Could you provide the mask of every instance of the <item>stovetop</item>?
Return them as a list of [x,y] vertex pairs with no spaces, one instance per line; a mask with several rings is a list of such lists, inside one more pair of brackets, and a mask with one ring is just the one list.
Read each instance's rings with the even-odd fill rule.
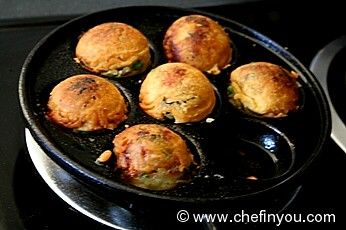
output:
[[[66,18],[56,18],[34,19],[30,21],[24,21],[12,22],[8,24],[0,23],[0,140],[0,229],[8,230],[19,229],[61,229],[66,228],[111,229],[95,221],[78,212],[57,196],[47,185],[35,168],[27,151],[24,134],[25,127],[18,104],[17,87],[20,70],[26,56],[37,41],[54,28],[64,22]],[[286,48],[305,65],[309,66],[310,62],[319,50],[331,41],[346,33],[346,27],[340,27],[345,20],[346,15],[342,13],[342,7],[335,5],[317,5],[312,8],[298,5],[296,1],[284,1],[279,4],[274,1],[258,1],[252,3],[202,8],[201,9],[230,18],[246,25],[264,34]],[[346,203],[346,190],[344,184],[346,173],[346,154],[330,139],[326,145],[326,149],[312,167],[302,181],[299,193],[285,210],[286,213],[335,213],[337,224],[322,224],[330,229],[337,229],[341,225],[346,226],[341,222],[346,213],[343,207]],[[212,229],[207,225],[194,225],[189,229]],[[326,17],[325,11],[333,11],[332,16]],[[216,225],[217,229],[222,229],[221,225]],[[316,225],[308,223],[302,226]],[[290,228],[297,225],[287,225]],[[164,222],[163,225],[161,229],[165,229]]]

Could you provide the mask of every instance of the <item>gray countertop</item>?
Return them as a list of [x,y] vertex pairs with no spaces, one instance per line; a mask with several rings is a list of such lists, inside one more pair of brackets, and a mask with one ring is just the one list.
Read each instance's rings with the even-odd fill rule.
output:
[[141,5],[155,5],[170,6],[191,8],[196,7],[202,7],[215,6],[227,4],[235,4],[259,1],[260,0],[182,0],[167,1],[163,0],[121,0],[0,0],[0,20],[10,20],[10,21],[18,19],[34,18],[49,17],[59,17],[84,14],[109,8],[126,6]]

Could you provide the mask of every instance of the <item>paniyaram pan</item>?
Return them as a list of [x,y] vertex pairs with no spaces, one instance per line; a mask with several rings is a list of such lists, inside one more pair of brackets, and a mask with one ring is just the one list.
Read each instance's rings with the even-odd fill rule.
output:
[[[73,20],[57,28],[41,40],[27,57],[22,70],[19,83],[19,91],[20,103],[27,125],[36,141],[56,163],[83,182],[98,190],[106,191],[110,196],[120,191],[137,196],[163,200],[189,202],[201,202],[227,200],[234,200],[241,197],[250,197],[270,191],[293,180],[304,173],[316,157],[320,154],[331,129],[329,108],[324,94],[314,76],[292,54],[269,38],[254,30],[234,21],[215,15],[200,11],[165,7],[141,6],[135,7],[117,8],[90,14]],[[160,122],[146,115],[138,106],[138,97],[140,85],[147,72],[136,76],[110,80],[120,88],[129,105],[129,118],[113,131],[105,131],[94,133],[73,132],[57,127],[45,118],[46,106],[50,90],[59,82],[69,76],[88,72],[73,60],[75,47],[80,35],[90,28],[101,23],[113,21],[126,23],[135,27],[145,34],[151,43],[152,63],[149,70],[166,62],[163,51],[162,44],[165,31],[179,17],[191,14],[200,14],[208,16],[223,26],[233,41],[234,59],[230,67],[226,69],[218,76],[207,76],[214,85],[218,96],[217,108],[210,117],[212,122],[203,121],[191,124],[176,124],[169,122]],[[128,126],[141,123],[159,123],[179,133],[188,143],[200,165],[199,170],[191,182],[179,185],[175,189],[164,191],[154,191],[141,189],[127,184],[114,174],[114,169],[95,164],[96,159],[105,149],[112,149],[112,138]],[[227,87],[230,71],[241,65],[255,61],[266,61],[281,65],[298,73],[302,101],[300,110],[284,118],[275,119],[255,117],[237,110],[227,101]]]

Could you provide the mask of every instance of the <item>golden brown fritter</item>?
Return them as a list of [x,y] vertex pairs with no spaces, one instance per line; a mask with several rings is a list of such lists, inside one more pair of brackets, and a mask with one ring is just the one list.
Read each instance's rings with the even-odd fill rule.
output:
[[167,30],[164,38],[163,45],[168,62],[181,62],[189,64],[204,72],[216,75],[220,73],[221,70],[228,66],[232,58],[232,52],[231,41],[228,34],[224,30],[217,22],[203,15],[189,15],[177,19]]
[[114,152],[117,158],[116,167],[120,170],[124,180],[138,187],[154,190],[164,190],[173,188],[181,181],[191,165],[194,164],[193,156],[187,146],[184,140],[177,134],[164,126],[153,124],[140,124],[128,128],[116,136],[113,141],[114,145]]
[[230,102],[237,106],[251,111],[257,114],[267,117],[280,117],[287,116],[288,112],[295,111],[299,106],[299,89],[296,80],[298,77],[297,73],[292,71],[290,72],[282,67],[271,63],[263,62],[253,62],[239,67],[232,72],[230,76],[231,86]]
[[150,63],[150,54],[149,43],[147,39],[140,31],[129,25],[123,23],[113,22],[109,22],[98,25],[90,29],[81,36],[76,47],[76,61],[82,64],[82,66],[91,71],[100,74],[111,77],[131,76],[145,71]]
[[172,119],[177,123],[196,122],[205,119],[212,111],[215,105],[216,101],[215,93],[212,85],[204,74],[196,68],[184,63],[167,63],[157,67],[150,72],[145,79],[142,84],[139,97],[140,101],[140,107],[151,116],[159,120]]
[[120,123],[126,119],[127,108],[123,97],[115,85],[114,85],[107,80],[94,75],[83,74],[69,77],[54,87],[50,94],[48,105],[48,118],[52,121],[62,126],[76,130],[83,131],[91,131],[103,129],[115,129]]

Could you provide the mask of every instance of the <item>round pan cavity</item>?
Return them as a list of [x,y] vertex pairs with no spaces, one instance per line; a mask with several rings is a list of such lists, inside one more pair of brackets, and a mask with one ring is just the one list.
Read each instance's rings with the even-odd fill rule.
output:
[[[136,196],[164,200],[187,202],[204,202],[222,200],[232,200],[242,197],[248,197],[267,192],[294,179],[305,171],[322,150],[324,144],[330,133],[330,114],[324,95],[314,76],[289,52],[267,37],[237,22],[201,11],[164,7],[147,7],[143,6],[112,9],[91,14],[73,20],[57,28],[40,41],[28,56],[22,70],[19,83],[19,98],[24,117],[34,138],[52,159],[70,173],[91,186],[107,193],[111,196],[120,191]],[[138,106],[139,90],[147,72],[132,77],[110,80],[116,84],[125,96],[129,106],[128,119],[114,130],[108,130],[92,133],[72,131],[60,128],[46,119],[45,112],[48,92],[56,83],[69,76],[79,74],[90,73],[73,60],[75,45],[81,33],[94,26],[104,22],[115,21],[127,23],[141,31],[150,41],[152,52],[152,65],[148,70],[156,66],[167,62],[162,47],[162,43],[165,31],[177,18],[191,14],[202,14],[211,17],[226,29],[237,51],[236,58],[230,67],[222,71],[219,76],[207,76],[215,87],[220,102],[216,114],[210,122],[201,122],[196,125],[176,124],[158,121],[146,115]],[[126,184],[114,175],[114,169],[93,163],[104,150],[112,149],[112,141],[115,135],[130,125],[148,123],[162,124],[183,135],[198,153],[202,167],[193,180],[174,189],[160,192],[140,189]],[[267,120],[263,124],[261,118],[244,119],[242,114],[228,104],[227,97],[228,78],[230,71],[241,65],[254,61],[266,61],[285,66],[299,74],[301,86],[304,92],[304,106],[298,113],[280,120]],[[277,172],[265,174],[265,170],[256,176],[263,175],[257,180],[251,180],[251,176],[236,170],[237,148],[265,148],[265,146],[251,135],[263,136],[269,132],[283,141],[278,143],[279,147],[291,154]],[[235,150],[233,157],[226,157],[221,154],[229,148]],[[265,156],[262,160],[254,158],[255,162],[263,161],[265,166],[267,161]],[[139,16],[136,12],[143,12]]]

